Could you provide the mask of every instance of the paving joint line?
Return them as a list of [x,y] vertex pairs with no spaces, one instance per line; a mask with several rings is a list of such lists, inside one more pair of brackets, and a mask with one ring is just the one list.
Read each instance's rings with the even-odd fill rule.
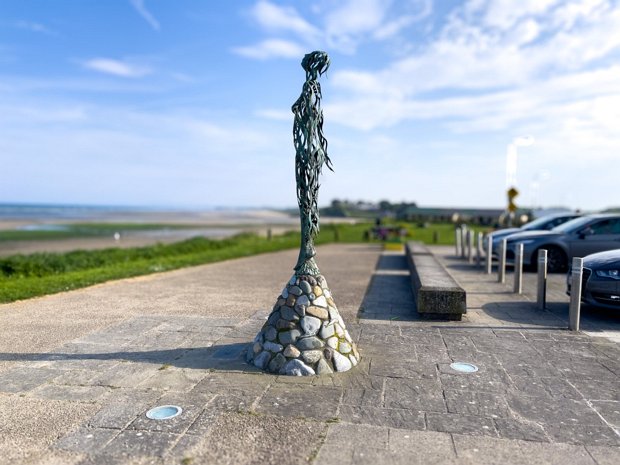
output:
[[612,424],[602,415],[595,409],[591,401],[584,396],[583,394],[570,380],[566,379],[566,382],[581,395],[586,404],[603,422],[607,426],[613,431],[616,436],[620,438],[620,430]]

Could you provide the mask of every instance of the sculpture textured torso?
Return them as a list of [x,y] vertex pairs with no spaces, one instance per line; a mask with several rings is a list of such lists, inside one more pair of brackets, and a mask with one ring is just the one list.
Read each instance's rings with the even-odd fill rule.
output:
[[300,96],[292,107],[294,115],[293,137],[296,154],[295,162],[298,202],[300,211],[301,227],[301,244],[299,256],[295,269],[297,275],[319,275],[320,271],[314,259],[315,254],[314,239],[319,231],[319,218],[318,201],[319,179],[323,164],[327,164],[328,168],[332,169],[330,160],[327,154],[327,142],[323,134],[323,116],[321,108],[321,88],[317,78],[328,70],[330,62],[326,52],[316,51],[305,56],[302,62],[302,66],[306,72],[306,79]]

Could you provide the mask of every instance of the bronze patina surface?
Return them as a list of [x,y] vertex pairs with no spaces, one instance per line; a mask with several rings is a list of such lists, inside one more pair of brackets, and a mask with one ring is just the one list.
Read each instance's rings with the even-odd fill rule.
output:
[[319,213],[318,204],[319,178],[324,164],[333,171],[330,158],[327,153],[327,141],[323,134],[323,115],[321,107],[321,88],[318,78],[328,70],[330,63],[327,53],[320,51],[315,51],[306,55],[302,61],[302,66],[306,72],[306,79],[300,96],[291,108],[294,115],[293,138],[296,152],[295,163],[297,190],[297,197],[299,206],[301,223],[301,243],[299,255],[295,270],[297,276],[308,275],[316,276],[321,273],[314,259],[316,252],[314,245],[314,239],[319,232]]

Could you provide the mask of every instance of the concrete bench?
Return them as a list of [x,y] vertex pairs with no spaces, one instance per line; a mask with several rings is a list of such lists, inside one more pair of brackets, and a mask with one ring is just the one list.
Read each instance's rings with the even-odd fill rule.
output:
[[466,293],[432,254],[424,244],[409,241],[406,245],[406,252],[411,278],[411,282],[418,312],[422,317],[449,320],[461,320],[462,314],[466,313]]

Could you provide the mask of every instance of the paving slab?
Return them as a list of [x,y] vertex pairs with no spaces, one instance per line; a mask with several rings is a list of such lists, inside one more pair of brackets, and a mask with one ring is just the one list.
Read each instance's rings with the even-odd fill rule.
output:
[[[246,347],[264,322],[283,284],[287,282],[297,253],[287,251],[99,285],[87,289],[0,306],[0,407],[10,414],[0,418],[0,463],[135,464],[221,463],[242,464],[345,464],[556,463],[613,464],[620,462],[620,351],[615,327],[600,314],[586,314],[586,332],[572,333],[566,330],[567,297],[561,292],[561,277],[551,277],[548,311],[536,310],[530,289],[520,296],[453,255],[452,248],[431,246],[431,250],[468,294],[468,311],[461,322],[428,321],[418,318],[403,252],[382,252],[376,245],[332,245],[319,248],[319,262],[363,360],[350,372],[320,377],[271,376],[244,362]],[[144,413],[155,405],[179,404],[185,411],[167,422],[147,419]],[[474,373],[457,373],[450,365],[455,361],[473,363],[480,369]],[[244,283],[244,295],[238,293],[240,281]]]

